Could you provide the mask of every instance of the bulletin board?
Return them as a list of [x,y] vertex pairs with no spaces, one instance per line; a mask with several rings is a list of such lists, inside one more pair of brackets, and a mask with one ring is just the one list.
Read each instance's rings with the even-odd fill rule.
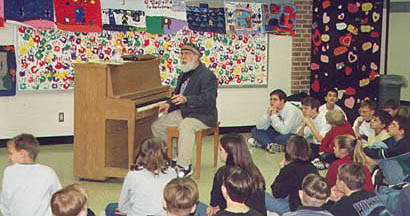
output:
[[196,32],[185,26],[179,31],[173,34],[152,34],[145,32],[126,31],[126,32],[105,30],[100,33],[75,33],[56,29],[42,30],[19,25],[17,36],[17,63],[18,67],[17,80],[17,87],[19,91],[36,90],[66,90],[74,88],[75,73],[72,64],[78,62],[85,62],[91,59],[108,60],[118,59],[122,54],[152,54],[160,58],[160,75],[164,85],[176,86],[176,79],[181,72],[179,68],[180,48],[184,42],[193,42],[199,45],[202,53],[201,61],[217,76],[219,85],[224,87],[267,86],[267,34],[247,34],[241,35],[229,33],[221,34],[210,32]]

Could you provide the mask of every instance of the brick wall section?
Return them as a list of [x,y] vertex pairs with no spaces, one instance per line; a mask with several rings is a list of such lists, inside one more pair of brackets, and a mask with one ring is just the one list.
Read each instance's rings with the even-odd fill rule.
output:
[[312,18],[312,8],[313,0],[294,0],[294,4],[296,5],[296,33],[292,40],[292,45],[291,86],[291,94],[294,94],[302,92],[309,93],[310,85],[310,72],[311,40]]

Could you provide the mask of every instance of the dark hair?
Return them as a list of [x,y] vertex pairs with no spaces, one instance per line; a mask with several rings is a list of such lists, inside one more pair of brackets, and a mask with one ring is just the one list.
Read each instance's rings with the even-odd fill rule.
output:
[[341,165],[338,170],[338,174],[339,180],[343,181],[350,190],[355,190],[360,189],[364,186],[366,177],[365,173],[362,166],[363,165],[353,162],[351,163],[346,163]]
[[383,109],[389,108],[393,109],[397,109],[399,108],[399,104],[394,100],[392,99],[390,99],[386,101],[383,106]]
[[329,92],[333,92],[337,95],[335,96],[338,97],[338,92],[335,88],[331,88],[327,90],[326,93],[326,97]]
[[230,166],[226,170],[224,174],[223,181],[223,185],[224,185],[231,200],[237,202],[241,203],[245,203],[251,194],[253,190],[253,188],[252,190],[253,184],[252,179],[247,171],[237,166]]
[[277,95],[278,96],[280,100],[284,100],[286,103],[287,99],[287,96],[285,92],[282,90],[280,89],[277,89],[273,90],[270,94],[270,96],[275,95]]
[[131,167],[131,170],[140,170],[144,168],[151,172],[155,175],[159,175],[159,172],[165,173],[168,168],[170,163],[167,155],[164,150],[165,143],[161,138],[156,137],[152,138],[149,138],[144,141],[143,142],[140,147],[135,160],[135,165]]
[[320,104],[320,102],[316,99],[312,97],[305,97],[302,102],[302,105],[310,106],[313,109],[319,110]]
[[255,165],[249,152],[248,146],[246,144],[242,135],[232,133],[224,135],[220,140],[221,147],[227,152],[227,160],[226,164],[233,166],[238,166],[247,171],[251,177],[253,181],[253,191],[256,191],[258,189],[265,190],[265,181],[259,169]]
[[27,151],[27,152],[31,158],[31,159],[35,160],[40,150],[40,145],[38,141],[33,135],[29,134],[23,133],[11,139],[7,142],[7,146],[14,146],[17,152],[18,151],[23,150]]
[[382,110],[376,110],[376,111],[373,116],[374,117],[378,117],[380,119],[381,123],[385,125],[385,128],[390,124],[392,120],[392,116],[386,111]]
[[399,129],[404,130],[405,137],[409,137],[410,135],[410,120],[408,118],[401,116],[395,116],[392,121],[396,121],[398,123],[399,127]]
[[298,135],[294,135],[289,138],[286,145],[285,150],[285,159],[288,161],[293,161],[297,160],[308,161],[311,156],[312,152],[310,146],[304,137]]
[[325,200],[330,196],[331,192],[330,186],[329,185],[325,178],[315,173],[310,173],[304,177],[301,186],[303,191],[309,196],[316,199],[321,200]]
[[198,202],[199,196],[197,185],[192,179],[188,178],[175,178],[168,183],[165,187],[163,193],[163,197],[167,206],[166,205],[166,210],[172,214],[181,215],[189,215],[193,206]]
[[377,103],[375,101],[368,99],[364,99],[366,100],[362,100],[360,103],[360,107],[363,107],[368,106],[370,110],[376,110],[377,108]]

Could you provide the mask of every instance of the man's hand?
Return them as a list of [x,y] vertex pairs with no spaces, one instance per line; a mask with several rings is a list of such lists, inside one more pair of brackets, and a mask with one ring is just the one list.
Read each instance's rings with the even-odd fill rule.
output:
[[220,207],[218,206],[214,206],[216,207],[209,206],[206,211],[207,215],[210,216],[215,215],[220,209]]
[[359,128],[364,121],[364,118],[362,116],[358,116],[360,117],[357,117],[357,121],[358,123],[357,125]]
[[187,99],[184,95],[181,94],[177,94],[175,95],[171,98],[171,102],[175,104],[176,105],[178,105],[186,103]]
[[159,104],[154,107],[158,107],[159,108],[158,111],[159,114],[164,114],[168,113],[168,110],[170,106],[168,103],[161,103],[163,104]]

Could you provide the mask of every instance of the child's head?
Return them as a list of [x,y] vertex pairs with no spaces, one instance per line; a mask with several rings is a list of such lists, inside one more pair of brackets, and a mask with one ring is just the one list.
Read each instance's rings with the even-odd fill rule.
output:
[[409,137],[410,133],[410,120],[407,118],[401,116],[398,116],[394,117],[391,123],[388,128],[388,133],[397,140],[397,138]]
[[305,206],[309,206],[320,207],[325,203],[327,202],[330,196],[331,192],[330,186],[329,185],[325,179],[319,175],[317,174],[311,173],[307,175],[303,178],[302,185],[301,184],[302,189],[300,190],[299,191],[299,197],[301,201],[301,203]]
[[342,111],[337,109],[333,109],[335,110],[331,110],[326,113],[325,117],[328,123],[333,126],[339,126],[345,124],[346,119]]
[[387,111],[392,117],[395,117],[397,114],[399,110],[399,106],[397,102],[395,100],[391,99],[390,99],[388,100],[387,100],[383,106],[383,110]]
[[142,167],[150,171],[155,175],[157,175],[161,172],[163,172],[168,168],[169,164],[169,160],[166,154],[164,149],[165,143],[159,138],[153,137],[155,138],[149,138],[144,141],[141,145],[135,160],[136,168],[137,169]]
[[53,215],[58,216],[87,216],[87,201],[88,197],[86,191],[81,186],[77,184],[73,184],[66,187],[54,193],[51,199],[50,204]]
[[367,159],[360,141],[351,135],[340,135],[335,138],[335,147],[334,152],[336,157],[338,158],[342,158],[348,156],[350,156],[353,161],[368,167]]
[[320,102],[316,99],[312,97],[307,97],[303,99],[302,104],[302,111],[304,116],[307,117],[311,117],[315,116],[316,113],[317,115],[320,106]]
[[366,177],[365,173],[362,167],[363,166],[357,163],[353,162],[351,163],[346,163],[339,166],[337,177],[336,186],[337,189],[345,194],[349,191],[355,190],[359,190],[364,186]]
[[270,94],[270,102],[271,106],[278,108],[278,107],[282,107],[287,101],[287,96],[285,92],[283,90],[279,89],[274,89]]
[[308,161],[312,153],[310,146],[304,137],[296,135],[294,135],[288,139],[285,149],[285,157],[286,161],[290,161],[289,162],[297,160]]
[[375,101],[367,99],[362,101],[361,100],[359,111],[360,116],[362,116],[363,117],[365,121],[370,121],[372,118],[376,109],[377,109],[377,105]]
[[327,90],[325,98],[326,104],[333,105],[335,105],[338,99],[338,94],[337,90],[332,88],[332,89]]
[[386,111],[382,110],[377,110],[374,114],[372,119],[370,123],[370,128],[371,128],[377,131],[378,130],[382,130],[387,128],[390,123],[391,123],[392,119],[391,115]]
[[38,141],[33,135],[29,134],[24,134],[24,133],[15,137],[7,142],[8,152],[8,159],[12,164],[17,163],[22,163],[33,162],[35,161],[39,151],[39,143]]
[[164,189],[163,196],[163,205],[166,210],[170,214],[177,216],[186,216],[195,211],[196,205],[198,201],[199,197],[198,189],[196,183],[192,179],[188,178],[175,178],[168,183]]
[[226,162],[227,165],[238,166],[247,171],[251,176],[254,182],[254,189],[265,189],[265,183],[264,179],[262,175],[256,166],[253,161],[247,145],[244,140],[243,136],[237,134],[231,133],[223,136],[220,140],[220,156],[222,161]]
[[221,189],[224,197],[228,202],[228,198],[234,202],[243,203],[248,199],[252,192],[252,183],[253,185],[252,179],[247,171],[237,166],[229,166],[226,170],[223,177],[223,183]]

